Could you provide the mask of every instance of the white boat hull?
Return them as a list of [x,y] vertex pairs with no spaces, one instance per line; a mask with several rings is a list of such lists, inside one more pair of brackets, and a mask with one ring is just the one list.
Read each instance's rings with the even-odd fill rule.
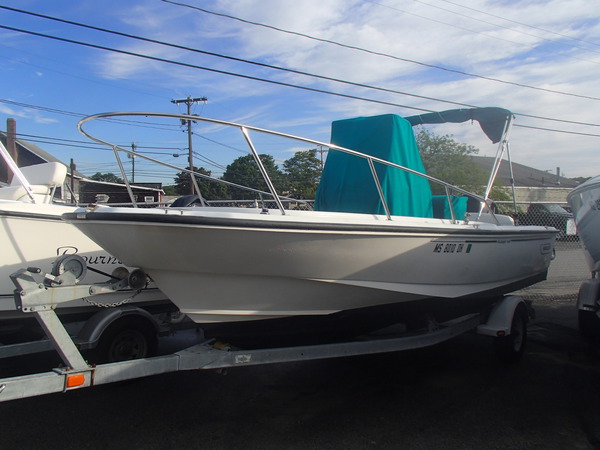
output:
[[577,230],[589,267],[592,272],[600,271],[600,177],[596,177],[587,181],[573,190],[568,196],[568,200],[573,210]]
[[356,214],[292,211],[285,215],[261,214],[259,210],[231,210],[211,208],[190,208],[186,210],[128,210],[113,208],[76,216],[70,214],[70,221],[91,238],[127,264],[142,268],[186,315],[199,324],[257,320],[301,316],[322,316],[349,310],[413,302],[434,298],[446,301],[478,297],[485,299],[493,298],[544,278],[553,255],[555,230],[537,227],[498,226],[484,223],[452,224],[449,220],[395,217],[390,222],[383,216]]
[[[60,219],[62,214],[74,211],[76,207],[51,204],[38,204],[0,200],[0,245],[1,251],[0,280],[0,329],[7,327],[10,320],[22,320],[29,316],[15,309],[13,291],[15,287],[8,276],[20,269],[28,267],[36,267],[41,269],[43,273],[51,273],[53,261],[60,255],[77,253],[85,259],[89,267],[110,275],[114,269],[123,265],[119,260],[100,247],[76,228]],[[143,290],[130,301],[139,304],[168,303],[166,296],[156,288]],[[59,306],[61,313],[70,314],[81,313],[85,311],[97,311],[98,307],[84,300],[79,300]],[[94,301],[105,304],[112,304],[132,297],[133,291],[122,291],[112,294],[98,296]],[[107,280],[106,276],[88,270],[85,282],[93,283]]]

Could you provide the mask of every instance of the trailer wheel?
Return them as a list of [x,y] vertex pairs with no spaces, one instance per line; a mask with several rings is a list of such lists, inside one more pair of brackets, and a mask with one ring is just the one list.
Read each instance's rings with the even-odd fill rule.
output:
[[525,346],[527,339],[527,330],[528,316],[525,306],[521,305],[516,308],[516,309],[511,322],[511,332],[509,335],[495,338],[494,347],[497,356],[501,361],[511,363],[518,362],[521,358],[524,352]]
[[138,317],[124,317],[111,324],[102,334],[96,347],[92,352],[92,362],[97,363],[107,363],[138,359],[156,355],[157,343],[157,338],[156,331],[153,325],[145,319]]

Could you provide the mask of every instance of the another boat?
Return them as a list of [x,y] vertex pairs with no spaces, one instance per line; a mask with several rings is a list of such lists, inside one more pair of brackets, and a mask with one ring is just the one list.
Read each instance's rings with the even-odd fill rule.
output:
[[596,273],[600,270],[600,176],[596,176],[586,181],[575,188],[568,194],[567,200],[572,209],[579,238],[585,253],[587,262],[591,272]]
[[[328,329],[340,324],[354,331],[399,322],[424,326],[469,312],[484,311],[505,294],[544,280],[554,254],[555,228],[515,225],[510,217],[493,213],[488,196],[498,169],[492,174],[485,196],[478,196],[424,174],[411,126],[422,123],[479,121],[484,131],[498,146],[498,166],[508,148],[507,137],[513,117],[510,111],[498,108],[483,108],[427,114],[406,119],[393,115],[337,121],[333,123],[332,144],[253,127],[204,117],[143,112],[106,113],[88,117],[80,122],[79,130],[94,141],[114,146],[83,131],[84,123],[99,118],[130,116],[164,117],[205,122],[240,129],[270,189],[260,196],[271,195],[278,206],[274,209],[212,207],[203,205],[149,209],[93,207],[64,215],[69,222],[128,265],[142,268],[185,314],[208,329],[226,326],[241,330],[246,325],[255,325],[259,333]],[[315,211],[284,209],[284,200],[276,193],[250,136],[250,131],[264,133],[330,149],[317,197]],[[447,194],[435,200],[428,184],[439,183]],[[474,201],[476,209],[466,212]]]
[[592,278],[584,281],[579,290],[577,303],[579,328],[583,335],[596,338],[600,335],[600,279],[598,275],[600,271],[600,175],[586,181],[575,188],[568,194],[567,199],[573,213],[580,241]]
[[[52,265],[57,257],[78,254],[84,258],[90,270],[85,281],[92,283],[103,280],[123,263],[100,247],[77,229],[60,218],[63,214],[75,211],[78,207],[53,202],[55,189],[63,185],[68,169],[57,161],[18,168],[4,147],[0,142],[0,154],[14,175],[11,184],[0,189],[0,342],[10,342],[18,334],[20,340],[24,331],[28,334],[36,320],[16,310],[13,292],[14,286],[8,275],[24,267],[38,267],[45,273],[55,273],[66,268]],[[131,291],[122,291],[98,297],[92,302],[84,299],[64,305],[58,312],[65,322],[89,316],[98,310],[98,306],[121,304],[128,301],[152,310],[175,309],[162,292],[153,286],[138,293]]]

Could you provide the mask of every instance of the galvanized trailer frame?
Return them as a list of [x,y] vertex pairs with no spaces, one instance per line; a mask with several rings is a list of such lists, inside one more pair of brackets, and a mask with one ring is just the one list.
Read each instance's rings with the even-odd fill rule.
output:
[[374,354],[422,348],[440,343],[471,330],[475,330],[479,333],[500,338],[510,336],[514,317],[519,307],[526,304],[520,297],[508,296],[500,300],[489,314],[470,314],[433,326],[420,333],[397,335],[373,336],[367,339],[345,342],[303,346],[239,350],[207,341],[168,355],[97,365],[88,364],[54,311],[56,305],[82,297],[121,289],[128,285],[138,285],[143,274],[135,272],[125,279],[90,285],[79,285],[75,276],[69,270],[58,276],[46,275],[43,282],[36,281],[34,277],[38,270],[29,268],[10,275],[16,287],[15,300],[18,309],[35,315],[66,366],[47,372],[0,379],[0,402],[71,390],[165,373],[187,370],[212,369]]

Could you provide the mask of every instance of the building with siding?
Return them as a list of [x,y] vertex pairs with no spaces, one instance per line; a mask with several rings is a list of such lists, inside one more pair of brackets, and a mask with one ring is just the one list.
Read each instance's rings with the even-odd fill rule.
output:
[[[56,191],[55,198],[68,203],[86,204],[99,202],[111,204],[131,202],[125,185],[92,180],[72,167],[59,160],[36,145],[21,139],[15,139],[15,161],[18,167],[22,167],[49,162],[58,162],[68,167],[66,179],[62,187]],[[161,183],[136,183],[132,187],[137,203],[148,203],[163,202],[164,194]],[[12,175],[5,161],[0,157],[0,185],[7,185]],[[0,131],[0,141],[6,148],[7,144],[7,133]]]
[[[552,172],[537,169],[517,163],[512,162],[515,185],[516,203],[555,203],[566,204],[566,196],[573,188],[579,184],[577,181],[567,178],[561,176],[559,168]],[[511,177],[508,162],[504,160],[498,172],[496,185],[502,186],[509,190],[511,185]],[[477,166],[487,173],[491,172],[494,162],[494,157],[476,156],[472,157]]]

